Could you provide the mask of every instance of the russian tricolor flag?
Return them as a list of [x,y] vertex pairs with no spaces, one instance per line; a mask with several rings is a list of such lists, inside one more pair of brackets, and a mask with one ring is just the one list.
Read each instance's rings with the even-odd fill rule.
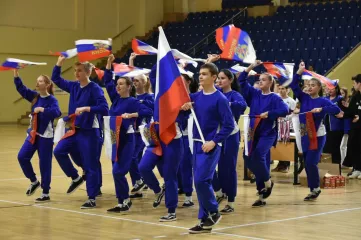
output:
[[0,66],[0,71],[4,71],[14,69],[21,69],[29,65],[47,65],[47,63],[43,62],[32,62],[24,60],[12,58],[7,58],[5,62]]
[[112,41],[111,39],[105,40],[90,40],[87,39],[83,40],[79,40],[75,42],[77,51],[78,53],[78,58],[80,62],[90,61],[93,60],[108,56],[111,54],[112,48]]
[[[247,68],[243,66],[240,66],[239,64],[235,64],[237,65],[232,66],[229,70],[234,73],[239,73],[244,72]],[[248,75],[252,76],[253,75],[258,75],[256,74],[258,73],[253,70],[251,70]]]
[[217,29],[216,32],[216,42],[220,49],[223,51],[225,46],[225,41],[226,43],[230,30],[234,27],[233,23],[232,25],[228,25]]
[[158,50],[155,48],[137,39],[133,39],[132,42],[132,48],[133,52],[139,55],[153,55],[158,53]]
[[177,65],[175,61],[162,27],[159,27],[158,55],[157,58],[157,71],[155,93],[154,116],[154,120],[159,123],[159,135],[162,142],[168,144],[173,140],[176,135],[176,129],[175,122],[181,107],[185,102],[190,102],[190,99],[186,89]]
[[[222,38],[217,40],[220,41],[220,48],[223,52],[222,51],[221,58],[223,59],[240,61],[246,63],[253,63],[256,59],[256,53],[250,38],[248,34],[240,29],[233,26],[229,28],[228,35],[226,31],[222,27]],[[223,48],[222,40],[224,41],[226,34],[227,36],[226,41]]]
[[106,152],[108,158],[114,162],[117,162],[118,160],[117,152],[119,147],[120,139],[120,131],[122,123],[122,117],[120,116],[104,116],[104,144]]
[[280,84],[281,85],[286,87],[287,86],[292,82],[293,75],[294,63],[287,63],[269,62],[264,62],[263,64],[269,74],[270,73],[273,77],[277,78]]
[[320,80],[323,84],[325,84],[328,89],[333,89],[337,86],[338,82],[337,80],[332,80],[324,76],[318,74],[314,72],[308,70],[304,70],[304,72],[302,74],[302,79],[306,80],[310,80],[311,78],[315,78]]
[[142,74],[147,74],[151,72],[151,70],[149,69],[144,68],[132,67],[123,63],[117,64],[118,63],[113,63],[113,67],[115,75],[121,77],[134,77],[138,76]]
[[54,53],[50,51],[50,54],[56,56],[63,56],[68,59],[75,57],[78,53],[77,54],[77,49],[75,48],[71,49],[70,49],[63,52],[56,52]]

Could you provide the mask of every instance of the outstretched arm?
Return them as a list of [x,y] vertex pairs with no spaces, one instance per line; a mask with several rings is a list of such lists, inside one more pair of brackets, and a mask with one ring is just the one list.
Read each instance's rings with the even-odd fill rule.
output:
[[14,83],[16,87],[16,89],[23,98],[30,102],[32,102],[35,97],[37,96],[37,92],[32,90],[31,90],[24,85],[23,84],[21,79],[19,76],[18,71],[16,68],[14,71]]

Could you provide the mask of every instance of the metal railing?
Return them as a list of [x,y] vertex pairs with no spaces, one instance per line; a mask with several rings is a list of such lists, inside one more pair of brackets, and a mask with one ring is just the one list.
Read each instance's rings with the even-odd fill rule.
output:
[[[185,52],[188,54],[190,54],[194,56],[202,50],[204,46],[210,45],[211,44],[215,42],[215,37],[216,29],[213,31],[197,43],[192,47]],[[219,28],[227,25],[234,24],[238,24],[245,20],[247,7],[245,7],[245,8],[241,10],[236,14],[231,17],[233,18],[231,18],[218,27]]]

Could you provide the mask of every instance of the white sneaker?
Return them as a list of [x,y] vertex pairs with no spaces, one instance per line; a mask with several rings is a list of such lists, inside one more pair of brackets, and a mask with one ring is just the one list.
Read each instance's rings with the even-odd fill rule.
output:
[[353,173],[347,178],[352,179],[354,179],[359,177],[360,180],[361,178],[360,179],[361,172],[359,171],[353,171]]
[[361,180],[361,172],[360,174],[357,178]]

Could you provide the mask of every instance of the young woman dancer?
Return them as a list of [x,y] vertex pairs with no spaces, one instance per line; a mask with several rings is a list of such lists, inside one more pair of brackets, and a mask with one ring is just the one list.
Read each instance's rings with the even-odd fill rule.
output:
[[[25,176],[32,182],[25,194],[29,196],[33,195],[37,189],[41,186],[43,190],[42,195],[36,199],[36,202],[43,202],[50,201],[49,190],[50,190],[52,163],[53,142],[54,132],[53,123],[54,119],[60,117],[61,113],[59,108],[57,99],[53,95],[53,84],[47,75],[41,75],[37,78],[36,91],[31,90],[23,85],[21,78],[19,77],[18,70],[14,70],[14,82],[17,90],[21,96],[31,103],[31,112],[30,127],[28,130],[28,136],[18,154],[18,160]],[[34,172],[31,162],[31,160],[36,150],[38,152],[41,178],[41,184],[38,180]]]

